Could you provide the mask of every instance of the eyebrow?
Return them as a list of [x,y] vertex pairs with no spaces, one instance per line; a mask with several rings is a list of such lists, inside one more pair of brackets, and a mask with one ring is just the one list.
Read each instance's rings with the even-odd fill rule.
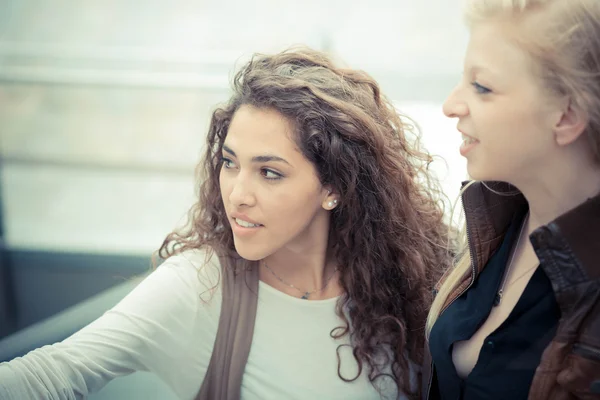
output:
[[490,71],[486,68],[479,65],[474,65],[469,68],[469,71],[474,74],[476,74],[482,72],[486,72]]
[[[252,162],[258,163],[273,162],[282,162],[291,166],[291,164],[286,160],[285,159],[278,156],[270,155],[259,155],[261,156],[256,156],[252,158]],[[226,145],[224,143],[223,148],[223,150],[229,153],[235,157],[237,157],[236,153],[230,148]]]
[[469,72],[474,75],[481,73],[488,73],[495,76],[496,72],[492,69],[488,67],[478,64],[474,64],[476,65],[471,65],[467,72]]

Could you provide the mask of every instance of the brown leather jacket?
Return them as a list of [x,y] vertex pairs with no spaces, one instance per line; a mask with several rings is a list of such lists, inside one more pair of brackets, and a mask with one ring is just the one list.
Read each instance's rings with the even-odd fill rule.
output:
[[[533,379],[529,395],[530,400],[600,399],[600,195],[587,201],[548,224],[535,230],[530,238],[541,265],[551,282],[561,313],[561,317],[556,335],[544,352]],[[469,247],[472,258],[472,270],[446,301],[444,309],[469,288],[485,266],[490,257],[499,246],[515,212],[528,206],[523,194],[509,195],[500,195],[492,192],[479,182],[468,187],[463,194],[462,198],[465,209]],[[431,356],[427,345],[423,373],[423,384],[422,399],[430,400],[429,392],[434,378]],[[516,189],[505,183],[488,181],[487,186],[500,193],[515,193]]]

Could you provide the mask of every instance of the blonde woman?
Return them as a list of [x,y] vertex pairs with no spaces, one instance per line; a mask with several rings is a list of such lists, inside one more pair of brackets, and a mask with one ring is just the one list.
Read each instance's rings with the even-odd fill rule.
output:
[[466,219],[466,238],[463,257],[441,280],[427,323],[428,344],[431,360],[425,362],[423,399],[599,399],[600,372],[600,2],[596,0],[471,0],[467,2],[466,15],[471,35],[465,59],[463,78],[444,104],[444,114],[458,120],[457,128],[465,138],[459,152],[467,159],[468,173],[475,180],[463,187],[462,198]]

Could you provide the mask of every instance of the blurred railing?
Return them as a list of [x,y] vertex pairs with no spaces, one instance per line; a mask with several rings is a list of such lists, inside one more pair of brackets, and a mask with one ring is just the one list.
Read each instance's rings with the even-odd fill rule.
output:
[[88,46],[82,47],[41,44],[0,42],[0,338],[25,328],[27,338],[35,331],[44,343],[55,339],[50,325],[40,322],[71,306],[150,269],[150,255],[160,244],[162,238],[180,222],[193,200],[193,171],[201,151],[207,121],[215,104],[226,99],[232,55],[225,52],[206,52],[200,56],[149,49]]

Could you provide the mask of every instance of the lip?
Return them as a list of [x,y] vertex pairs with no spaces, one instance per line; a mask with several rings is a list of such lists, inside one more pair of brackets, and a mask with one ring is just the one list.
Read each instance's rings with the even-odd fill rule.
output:
[[474,137],[463,132],[462,130],[458,129],[459,132],[464,136],[472,140],[470,143],[467,143],[463,140],[459,149],[460,153],[463,157],[465,156],[479,144],[479,140]]
[[457,128],[458,132],[462,135],[466,136],[473,140],[478,141],[478,139],[472,136],[467,134],[462,130],[459,128]]
[[[234,236],[241,238],[242,237],[246,237],[251,236],[255,234],[265,227],[261,224],[253,220],[247,216],[243,214],[237,213],[231,213],[231,221],[230,225]],[[246,227],[242,226],[237,223],[236,218],[243,220],[250,223],[260,225],[255,227]]]
[[231,218],[234,219],[239,219],[243,220],[252,224],[259,225],[263,225],[258,222],[254,220],[247,216],[247,215],[235,212],[233,213],[231,213]]

